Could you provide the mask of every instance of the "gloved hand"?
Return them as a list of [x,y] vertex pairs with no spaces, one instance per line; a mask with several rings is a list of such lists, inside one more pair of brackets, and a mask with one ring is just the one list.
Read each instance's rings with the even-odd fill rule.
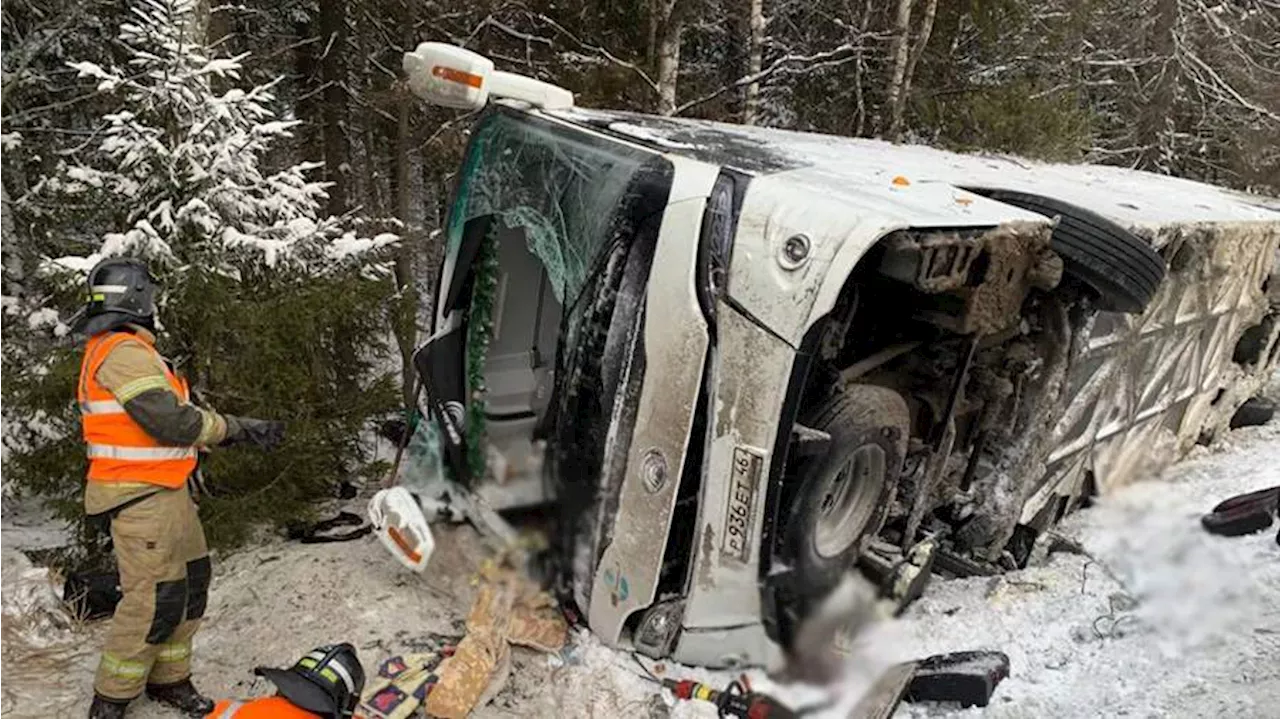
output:
[[285,433],[285,423],[281,422],[244,417],[231,417],[226,417],[228,425],[227,436],[222,445],[231,445],[247,442],[252,443],[265,450],[270,450],[277,446],[283,441]]

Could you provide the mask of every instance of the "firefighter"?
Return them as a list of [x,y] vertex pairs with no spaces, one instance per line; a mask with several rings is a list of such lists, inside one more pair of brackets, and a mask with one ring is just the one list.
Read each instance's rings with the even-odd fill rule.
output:
[[359,703],[365,682],[365,675],[354,648],[350,643],[318,647],[288,669],[259,667],[253,672],[270,680],[277,688],[277,695],[244,701],[220,700],[207,719],[350,719]]
[[190,677],[191,640],[205,611],[212,567],[190,482],[197,465],[197,451],[217,445],[248,442],[270,450],[283,439],[284,423],[222,415],[191,404],[188,385],[155,350],[155,283],[144,262],[127,258],[107,258],[88,273],[89,302],[74,321],[73,330],[88,337],[76,392],[90,461],[84,499],[86,515],[109,523],[123,596],[116,608],[95,677],[90,719],[123,718],[128,702],[142,694],[194,717],[206,715],[215,705],[193,687]]

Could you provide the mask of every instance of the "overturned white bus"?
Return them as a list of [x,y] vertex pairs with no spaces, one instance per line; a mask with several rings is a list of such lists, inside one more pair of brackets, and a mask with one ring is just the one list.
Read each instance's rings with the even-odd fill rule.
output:
[[477,483],[495,470],[475,456],[499,456],[499,482],[530,483],[560,507],[559,551],[567,593],[605,642],[707,666],[777,665],[804,619],[847,573],[867,562],[893,564],[926,539],[952,571],[994,572],[1024,564],[1038,536],[1071,510],[1215,437],[1276,366],[1280,284],[1272,279],[1280,237],[1280,201],[1115,167],[1053,165],[879,142],[575,108],[567,91],[492,71],[492,63],[459,49],[426,43],[405,59],[415,91],[440,105],[486,108],[474,126],[450,213],[433,340],[416,356],[454,476]]

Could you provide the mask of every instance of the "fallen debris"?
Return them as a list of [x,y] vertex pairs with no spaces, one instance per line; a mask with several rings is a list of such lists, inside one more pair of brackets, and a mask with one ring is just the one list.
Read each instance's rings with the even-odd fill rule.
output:
[[118,572],[70,572],[65,579],[63,591],[63,599],[72,615],[82,621],[90,621],[112,616],[123,595]]
[[6,650],[11,649],[10,640],[21,640],[33,646],[41,646],[53,641],[70,630],[73,624],[54,588],[48,568],[36,567],[20,552],[6,550],[3,554],[3,609],[4,645]]
[[849,719],[889,719],[902,701],[915,702],[929,701],[958,703],[963,707],[987,707],[998,683],[1009,676],[1010,664],[1008,656],[1002,652],[980,650],[934,655],[922,660],[914,660],[896,664],[887,669],[864,695],[849,715]]
[[381,664],[375,678],[369,685],[353,719],[405,719],[420,714],[420,708],[439,678],[435,671],[443,659],[453,654],[454,646],[444,646],[439,651],[392,656]]
[[557,610],[553,598],[502,560],[484,563],[479,572],[480,588],[466,621],[466,634],[458,644],[453,654],[442,662],[437,670],[438,680],[426,695],[426,710],[429,715],[446,719],[459,719],[486,704],[503,688],[510,670],[510,645],[514,644],[554,654],[560,652],[567,640],[568,625]]
[[398,486],[378,491],[371,499],[368,506],[368,514],[373,530],[383,544],[401,564],[414,571],[421,573],[425,568],[434,549],[434,540],[418,502],[407,489]]
[[1237,410],[1229,421],[1229,428],[1233,430],[1246,427],[1259,426],[1266,424],[1271,421],[1276,412],[1276,402],[1266,397],[1256,396],[1245,401]]
[[907,702],[931,701],[959,703],[962,707],[987,706],[998,684],[1010,674],[1010,661],[1008,655],[998,651],[971,651],[932,656],[918,663],[904,696]]
[[850,719],[888,719],[892,717],[906,693],[919,662],[911,661],[893,665],[873,684],[871,688],[859,701],[849,715]]
[[911,547],[905,554],[897,547],[885,542],[873,542],[859,559],[859,565],[876,583],[882,596],[892,602],[895,615],[900,615],[908,606],[922,595],[932,575],[938,547],[937,542],[931,539],[926,539]]
[[1219,503],[1210,513],[1203,516],[1201,522],[1204,529],[1212,534],[1229,537],[1243,536],[1261,531],[1270,527],[1280,504],[1280,485],[1232,497]]
[[[332,518],[311,523],[297,523],[287,527],[287,537],[291,540],[299,541],[305,544],[325,543],[349,541],[365,536],[373,531],[373,526],[364,524],[363,519],[357,515],[346,511],[341,511]],[[345,526],[354,526],[358,528],[344,532],[332,533],[335,529]]]

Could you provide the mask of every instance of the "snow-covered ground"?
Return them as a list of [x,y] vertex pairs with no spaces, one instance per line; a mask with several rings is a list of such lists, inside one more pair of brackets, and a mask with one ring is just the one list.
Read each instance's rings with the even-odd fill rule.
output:
[[[1237,431],[1211,453],[1203,450],[1157,479],[1135,484],[1100,505],[1068,519],[1061,531],[1080,540],[1098,561],[1072,554],[1053,554],[1046,564],[1000,578],[937,582],[898,627],[903,650],[918,655],[978,647],[1002,649],[1010,656],[1013,675],[1000,686],[990,708],[955,715],[997,717],[1280,717],[1280,552],[1275,529],[1241,538],[1214,537],[1201,530],[1198,517],[1223,498],[1280,483],[1280,425]],[[898,716],[927,717],[952,715],[941,708],[904,708]],[[1129,597],[1138,603],[1127,611]]]
[[[1060,531],[1081,541],[1093,557],[1057,552],[1038,565],[1003,577],[937,581],[902,620],[874,630],[860,650],[861,665],[852,667],[850,685],[863,684],[875,668],[893,659],[975,648],[1003,649],[1010,657],[1013,671],[987,709],[903,705],[896,717],[1280,717],[1280,551],[1274,531],[1233,539],[1208,536],[1199,526],[1199,515],[1224,497],[1280,483],[1280,424],[1238,431],[1212,451],[1201,449],[1159,478],[1138,483],[1068,520]],[[424,579],[402,571],[372,537],[345,544],[303,545],[274,540],[227,558],[217,558],[209,615],[196,643],[197,684],[211,694],[247,696],[270,691],[249,673],[256,664],[286,665],[316,643],[352,640],[369,666],[391,653],[420,647],[434,636],[457,634],[473,593],[470,577],[485,551],[468,528],[440,528],[436,553]],[[715,716],[709,705],[682,704],[670,711],[628,655],[613,652],[582,633],[560,658],[517,649],[510,679],[493,703],[475,714],[480,717]],[[83,717],[103,623],[84,626],[12,622],[11,609],[23,600],[11,552],[29,539],[47,540],[48,532],[17,525],[27,513],[5,512],[3,717]],[[667,675],[725,682],[727,677],[666,665]],[[129,714],[139,719],[169,715],[143,700]],[[786,695],[806,702],[814,693],[792,689]]]

